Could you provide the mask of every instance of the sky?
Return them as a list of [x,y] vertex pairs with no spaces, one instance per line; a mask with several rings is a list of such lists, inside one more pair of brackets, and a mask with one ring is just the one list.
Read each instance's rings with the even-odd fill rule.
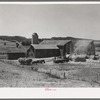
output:
[[32,33],[36,32],[39,36],[39,38],[43,38],[60,37],[65,37],[70,36],[80,38],[84,38],[95,39],[100,40],[100,4],[44,4],[38,5],[40,4],[30,4],[32,5],[26,4],[22,5],[16,4],[0,4],[0,35],[17,36],[23,36],[29,38],[31,38]]

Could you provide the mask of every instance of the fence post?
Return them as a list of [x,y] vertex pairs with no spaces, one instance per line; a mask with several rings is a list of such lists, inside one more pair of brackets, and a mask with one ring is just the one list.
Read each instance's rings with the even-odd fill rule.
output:
[[50,70],[50,75],[51,73],[51,68]]
[[66,77],[65,74],[66,75],[64,71],[64,77],[65,79]]
[[98,81],[98,72],[97,74],[97,83]]
[[99,72],[98,74],[98,82],[99,80]]
[[79,79],[79,73],[78,75],[78,81]]

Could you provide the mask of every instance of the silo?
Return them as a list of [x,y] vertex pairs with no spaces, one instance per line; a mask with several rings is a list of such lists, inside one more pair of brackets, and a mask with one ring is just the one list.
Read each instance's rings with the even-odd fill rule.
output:
[[39,40],[38,42],[38,34],[37,33],[33,33],[32,36],[32,44],[38,44]]

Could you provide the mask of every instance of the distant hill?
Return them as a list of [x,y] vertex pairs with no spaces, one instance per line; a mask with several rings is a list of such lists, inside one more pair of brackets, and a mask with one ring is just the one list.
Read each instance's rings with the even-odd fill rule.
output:
[[21,36],[0,36],[0,39],[10,41],[16,41],[21,42],[25,40],[30,40],[26,38]]
[[[67,40],[65,39],[70,40],[76,41],[75,40],[77,41],[78,40],[93,40],[93,39],[80,38],[70,37],[53,37],[50,39],[57,40]],[[100,44],[100,40],[94,40],[94,43],[95,42],[99,42]]]
[[[0,36],[0,39],[10,41],[16,41],[20,42],[24,45],[30,45],[31,43],[31,38],[28,38],[20,36]],[[72,40],[74,44],[77,40],[92,40],[90,39],[81,38],[69,37],[53,37],[51,38],[43,38],[39,39],[39,42],[42,42],[44,40],[51,40],[49,39],[54,40]],[[95,45],[100,47],[100,40],[94,40],[95,44]]]
[[[58,39],[63,40],[72,40],[73,44],[74,44],[79,40],[93,40],[91,39],[80,38],[70,37],[53,37],[50,39],[56,40],[60,40]],[[100,40],[94,40],[95,47],[99,47],[100,49]]]
[[50,39],[55,40],[67,40],[65,39],[69,40],[76,39],[73,37],[53,37]]
[[16,41],[22,43],[22,45],[26,45],[27,46],[31,44],[31,39],[29,38],[24,37],[20,36],[0,36],[1,41],[2,40],[5,40],[15,42]]
[[92,40],[90,39],[81,38],[69,37],[53,37],[50,39],[60,40],[58,39],[63,40],[67,40],[65,39],[70,40]]
[[[22,43],[22,45],[30,45],[31,43],[31,38],[28,38],[20,36],[0,36],[1,41],[2,40],[5,40],[15,42],[16,41]],[[39,39],[39,42],[43,41],[45,39]]]

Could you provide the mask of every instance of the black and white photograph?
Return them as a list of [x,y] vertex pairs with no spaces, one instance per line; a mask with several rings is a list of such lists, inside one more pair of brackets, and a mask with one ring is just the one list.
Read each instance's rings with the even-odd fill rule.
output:
[[100,4],[0,4],[0,88],[45,88],[45,91],[56,91],[56,88],[100,88]]

